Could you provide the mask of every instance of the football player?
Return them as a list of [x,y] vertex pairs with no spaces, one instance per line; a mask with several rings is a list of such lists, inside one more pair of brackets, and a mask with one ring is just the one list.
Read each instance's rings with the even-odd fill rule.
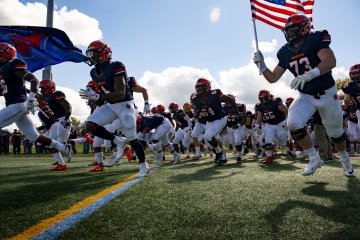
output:
[[[56,90],[56,85],[54,81],[50,80],[41,80],[39,86],[41,95],[38,97],[47,103],[48,108],[50,109],[48,117],[54,120],[54,121],[49,130],[49,137],[59,142],[66,143],[70,135],[71,124],[69,119],[71,114],[72,109],[70,104],[67,100],[65,94],[61,91]],[[57,162],[57,165],[53,168],[49,170],[53,171],[59,171],[66,170],[67,166],[64,161],[61,154],[58,149],[53,147],[49,149],[54,158]],[[71,159],[69,154],[68,159],[69,163]]]
[[107,43],[97,40],[90,43],[86,51],[88,58],[87,62],[90,66],[94,66],[90,72],[92,79],[98,83],[103,83],[102,87],[107,92],[101,95],[90,89],[81,90],[80,94],[84,98],[90,100],[100,100],[108,102],[97,108],[88,118],[86,122],[86,129],[96,136],[104,139],[113,141],[117,146],[118,153],[117,157],[122,158],[125,143],[122,139],[106,130],[103,126],[114,121],[115,119],[119,118],[123,133],[136,153],[140,163],[140,169],[138,176],[144,176],[150,172],[148,164],[146,163],[144,150],[142,144],[137,140],[136,125],[136,116],[133,99],[129,85],[127,83],[127,74],[125,66],[121,61],[111,61],[112,53],[110,46]]
[[273,140],[275,136],[281,146],[286,146],[287,133],[286,120],[288,110],[280,98],[271,98],[269,91],[265,90],[260,90],[258,97],[261,103],[257,107],[258,113],[257,120],[257,124],[260,125],[265,122],[264,130],[265,142],[266,160],[263,162],[270,165],[273,161]]
[[[36,104],[35,101],[35,97],[38,91],[38,87],[39,81],[32,73],[27,70],[27,65],[23,60],[16,58],[17,53],[14,46],[6,42],[0,42],[0,96],[4,96],[6,107],[0,110],[0,129],[14,123],[15,123],[19,129],[26,137],[31,142],[37,141],[44,146],[48,146],[52,148],[56,148],[68,155],[70,152],[69,146],[58,142],[44,135],[38,133],[28,114],[31,112],[34,113]],[[30,82],[30,92],[27,96],[27,90],[25,86],[25,81]]]
[[204,136],[204,140],[210,143],[215,150],[216,154],[215,161],[215,165],[221,166],[227,162],[226,157],[222,148],[218,141],[215,137],[226,127],[227,118],[221,104],[222,102],[227,103],[231,105],[235,112],[238,112],[237,106],[234,99],[222,93],[220,89],[211,89],[210,81],[204,78],[199,78],[196,83],[195,88],[196,92],[196,96],[193,97],[192,102],[195,108],[195,115],[199,118],[206,118],[207,121]]
[[260,71],[268,82],[273,83],[277,82],[288,69],[295,77],[292,81],[290,87],[300,92],[298,97],[291,105],[288,116],[287,125],[292,135],[293,139],[299,143],[309,157],[310,160],[308,166],[301,172],[304,176],[313,174],[323,163],[315,149],[308,134],[303,128],[310,117],[318,110],[328,134],[331,138],[339,153],[345,176],[353,176],[353,168],[346,149],[346,135],[342,126],[342,112],[336,89],[335,82],[330,71],[336,66],[336,59],[333,52],[329,46],[331,42],[331,38],[327,30],[317,31],[311,31],[311,21],[304,15],[295,14],[289,17],[283,30],[287,43],[281,47],[277,54],[279,61],[277,65],[272,71],[267,68],[262,53],[259,51],[254,54],[254,62],[258,67]]

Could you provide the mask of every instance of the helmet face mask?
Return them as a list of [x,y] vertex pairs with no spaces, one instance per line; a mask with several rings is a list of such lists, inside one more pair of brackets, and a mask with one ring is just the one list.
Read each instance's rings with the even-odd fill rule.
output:
[[293,44],[300,40],[309,34],[311,28],[311,24],[309,19],[305,16],[303,15],[299,15],[295,14],[295,15],[290,16],[287,21],[284,28],[282,30],[288,43]]
[[94,41],[89,45],[87,50],[86,51],[86,55],[88,58],[86,61],[87,64],[91,66],[92,65],[100,64],[105,62],[111,59],[112,55],[112,52],[110,46],[104,42],[102,41],[96,40],[98,41]]
[[204,78],[199,78],[196,83],[195,87],[196,93],[200,93],[209,91],[211,90],[211,86],[210,81]]
[[172,103],[169,105],[169,109],[171,113],[174,113],[178,111],[179,109],[179,108],[178,104],[174,103]]
[[350,69],[349,74],[351,81],[358,82],[360,82],[360,64],[355,64],[357,65],[353,65]]
[[261,103],[269,102],[271,100],[270,93],[268,90],[261,90],[259,93],[259,94],[258,98]]
[[54,82],[51,80],[42,80],[40,83],[39,87],[40,89],[41,94],[45,96],[52,94],[54,91],[55,93],[56,86],[55,82]]

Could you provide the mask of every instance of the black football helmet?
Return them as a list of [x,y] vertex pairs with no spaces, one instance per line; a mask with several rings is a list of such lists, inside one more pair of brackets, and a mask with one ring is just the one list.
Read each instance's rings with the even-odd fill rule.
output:
[[284,28],[282,30],[288,43],[292,44],[308,35],[311,29],[311,23],[309,19],[304,15],[295,14],[291,16],[290,16],[287,21]]
[[211,86],[210,81],[204,78],[199,78],[196,83],[195,87],[196,93],[200,93],[209,91],[211,90]]
[[351,67],[349,71],[349,74],[351,81],[360,82],[360,64],[357,64],[352,66]]
[[271,99],[271,95],[269,91],[267,90],[261,90],[259,93],[258,98],[261,103],[269,102]]

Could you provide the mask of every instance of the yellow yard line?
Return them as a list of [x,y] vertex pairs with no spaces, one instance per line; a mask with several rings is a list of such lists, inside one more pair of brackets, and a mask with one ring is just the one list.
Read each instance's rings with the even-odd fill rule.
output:
[[105,189],[102,191],[94,195],[87,198],[68,209],[60,212],[60,213],[50,218],[44,220],[28,229],[9,239],[10,240],[30,239],[44,231],[56,223],[73,214],[84,208],[111,192],[121,187],[130,181],[136,178],[137,174],[134,174],[129,177],[123,181],[117,184]]

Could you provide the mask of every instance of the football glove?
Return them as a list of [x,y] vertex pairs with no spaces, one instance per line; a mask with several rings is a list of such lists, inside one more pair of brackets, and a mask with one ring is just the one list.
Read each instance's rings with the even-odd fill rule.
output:
[[262,73],[266,71],[267,67],[264,61],[264,58],[262,53],[260,52],[262,51],[258,51],[254,53],[253,60],[255,64],[256,64],[259,69],[260,72]]
[[144,106],[144,113],[150,113],[151,108],[150,110],[150,104],[149,103],[145,103]]
[[26,107],[28,111],[29,112],[33,114],[35,114],[35,110],[36,104],[34,99],[32,100],[28,99],[26,102]]
[[93,100],[97,101],[99,99],[100,95],[96,93],[96,92],[89,88],[87,89],[80,89],[79,93],[81,98],[89,100]]
[[316,67],[310,71],[307,72],[301,75],[299,75],[292,80],[290,87],[295,90],[300,89],[301,91],[304,87],[306,82],[308,82],[317,77],[320,76],[320,70]]

